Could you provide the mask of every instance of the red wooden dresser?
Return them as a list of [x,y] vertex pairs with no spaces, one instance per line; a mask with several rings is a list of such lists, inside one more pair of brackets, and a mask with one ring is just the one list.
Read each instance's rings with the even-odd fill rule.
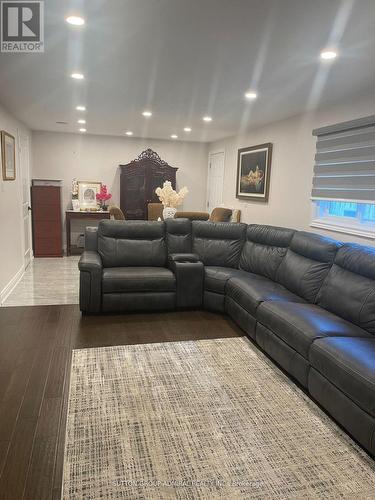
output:
[[57,185],[34,185],[34,180],[31,189],[32,216],[33,236],[33,247],[34,257],[63,257],[62,232],[61,192],[61,187]]

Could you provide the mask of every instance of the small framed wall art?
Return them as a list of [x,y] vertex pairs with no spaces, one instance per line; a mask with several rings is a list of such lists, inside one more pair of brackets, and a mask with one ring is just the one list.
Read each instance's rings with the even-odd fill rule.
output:
[[268,202],[272,152],[272,143],[267,143],[260,145],[244,148],[238,150],[237,180],[236,193],[236,197],[242,199],[247,199],[253,201],[257,201]]
[[3,181],[11,181],[16,179],[16,168],[15,145],[15,137],[5,131],[1,131],[1,153],[2,169]]

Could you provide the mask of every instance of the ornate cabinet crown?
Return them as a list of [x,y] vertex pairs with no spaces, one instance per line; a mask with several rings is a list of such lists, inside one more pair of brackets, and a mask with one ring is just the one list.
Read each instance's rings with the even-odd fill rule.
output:
[[147,219],[147,209],[148,203],[155,203],[160,201],[155,193],[155,189],[163,184],[167,180],[171,181],[173,188],[176,189],[176,173],[178,168],[171,166],[166,162],[154,151],[150,149],[146,149],[136,159],[125,165],[120,165],[121,172],[120,181],[120,202],[121,208],[125,215],[126,219]]

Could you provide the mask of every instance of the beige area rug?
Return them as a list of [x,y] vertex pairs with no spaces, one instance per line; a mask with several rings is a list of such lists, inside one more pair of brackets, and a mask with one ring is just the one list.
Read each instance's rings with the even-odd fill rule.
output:
[[76,350],[73,355],[64,469],[63,498],[116,499],[303,499],[371,499],[375,498],[375,463],[276,367],[245,338],[221,339]]

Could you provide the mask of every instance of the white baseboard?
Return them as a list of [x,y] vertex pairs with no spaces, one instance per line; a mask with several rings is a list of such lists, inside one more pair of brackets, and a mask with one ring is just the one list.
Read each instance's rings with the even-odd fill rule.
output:
[[0,293],[0,303],[1,307],[3,305],[5,301],[14,289],[22,278],[24,274],[24,266],[22,266],[18,271],[3,289]]

